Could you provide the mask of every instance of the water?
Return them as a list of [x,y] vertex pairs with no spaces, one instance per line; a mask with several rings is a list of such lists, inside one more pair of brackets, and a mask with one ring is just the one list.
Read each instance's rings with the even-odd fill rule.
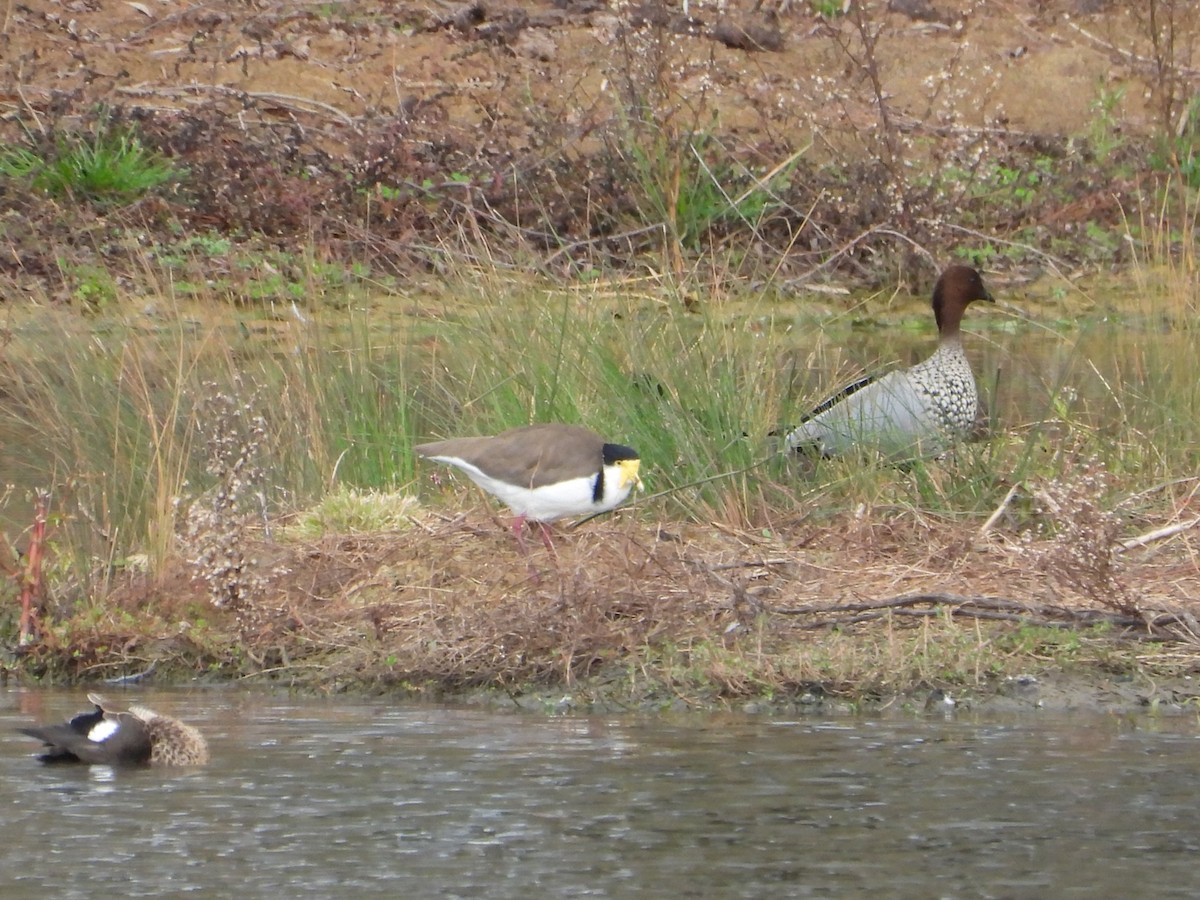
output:
[[176,895],[290,897],[857,897],[1193,896],[1200,887],[1200,729],[1194,719],[1136,723],[1101,717],[818,719],[780,720],[726,716],[673,718],[541,717],[357,699],[310,700],[220,690],[187,694],[137,691],[112,697],[181,715],[204,729],[215,760],[201,771],[175,772],[43,767],[30,757],[37,744],[12,730],[24,723],[65,717],[81,708],[82,694],[12,690],[0,694],[0,762],[6,814],[0,885],[4,898]]

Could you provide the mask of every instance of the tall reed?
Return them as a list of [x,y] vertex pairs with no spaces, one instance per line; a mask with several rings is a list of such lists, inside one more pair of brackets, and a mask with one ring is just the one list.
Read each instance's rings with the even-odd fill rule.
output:
[[126,297],[104,321],[43,308],[15,327],[0,354],[0,431],[4,481],[53,489],[56,543],[84,596],[139,553],[157,568],[179,551],[180,510],[216,485],[207,450],[222,425],[204,412],[216,392],[238,398],[266,423],[258,463],[265,475],[261,507],[240,514],[272,516],[304,507],[337,486],[431,491],[410,453],[413,441],[465,434],[485,434],[536,421],[574,421],[638,449],[644,461],[646,515],[765,530],[804,517],[835,520],[853,509],[983,518],[1005,497],[1012,483],[1068,471],[1079,454],[1098,453],[1127,496],[1196,472],[1200,390],[1194,377],[1195,331],[1091,337],[1077,330],[1058,337],[1055,351],[1023,366],[1042,369],[1023,410],[1003,407],[997,435],[939,460],[898,467],[882,461],[856,459],[805,464],[781,457],[778,435],[815,396],[797,395],[788,358],[817,339],[818,323],[799,337],[784,333],[782,307],[770,297],[731,298],[712,288],[694,305],[649,281],[553,287],[493,269],[457,270],[430,299],[379,295],[370,307],[235,311],[215,296],[184,310],[162,289],[149,319]]
[[692,315],[665,297],[648,299],[643,285],[635,284],[552,290],[495,278],[476,283],[478,292],[465,296],[454,290],[455,302],[468,310],[446,324],[435,378],[438,406],[425,416],[437,436],[492,432],[535,421],[575,421],[640,451],[650,492],[665,493],[665,510],[742,524],[761,518],[767,508],[787,499],[773,482],[768,433],[777,426],[779,413],[778,342],[774,335],[757,336],[742,326],[721,321],[718,310]]

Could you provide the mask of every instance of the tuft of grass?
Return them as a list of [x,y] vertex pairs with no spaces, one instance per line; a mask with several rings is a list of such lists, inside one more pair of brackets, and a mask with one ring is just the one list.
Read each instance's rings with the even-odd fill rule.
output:
[[851,0],[810,0],[810,5],[814,14],[822,17],[831,19],[848,13]]
[[689,255],[699,254],[718,232],[756,231],[770,214],[783,206],[779,199],[799,158],[798,154],[760,180],[743,167],[712,135],[702,131],[678,135],[667,134],[659,127],[642,123],[639,127],[624,126],[621,130],[627,137],[613,149],[624,161],[637,188],[634,193],[642,225],[664,227],[668,239]]
[[170,161],[144,146],[138,137],[124,129],[109,127],[103,123],[90,135],[69,134],[60,136],[49,151],[43,153],[29,147],[9,146],[0,147],[0,175],[12,179],[28,181],[33,188],[57,198],[74,198],[104,205],[130,203],[180,175]]
[[1193,329],[1200,309],[1200,300],[1194,287],[1199,264],[1194,237],[1200,227],[1200,206],[1194,189],[1180,176],[1168,180],[1161,189],[1157,199],[1141,205],[1133,217],[1124,221],[1125,239],[1132,251],[1132,273],[1141,303],[1141,314],[1167,320],[1173,328]]
[[122,329],[99,333],[89,324],[44,309],[35,324],[18,330],[0,361],[0,386],[6,400],[0,410],[0,431],[6,435],[6,460],[17,483],[54,489],[56,508],[72,510],[60,525],[61,547],[73,561],[79,580],[97,572],[105,581],[110,570],[134,552],[147,552],[160,564],[171,552],[175,513],[173,501],[187,479],[194,432],[186,397],[196,374],[196,362],[213,348],[203,337],[168,328],[150,338]]
[[319,309],[304,321],[292,320],[286,331],[293,350],[260,367],[257,377],[277,393],[278,407],[272,418],[278,427],[277,462],[293,474],[291,490],[294,501],[303,504],[343,484],[365,488],[390,488],[412,480],[415,465],[411,451],[419,411],[425,403],[420,374],[437,360],[424,354],[420,333],[406,320],[372,321],[367,312],[352,308],[327,317]]
[[396,491],[360,490],[342,485],[336,488],[313,505],[297,514],[295,522],[286,529],[286,534],[302,539],[314,539],[326,534],[377,534],[382,532],[401,531],[411,527],[413,516],[421,510],[420,501],[412,494]]

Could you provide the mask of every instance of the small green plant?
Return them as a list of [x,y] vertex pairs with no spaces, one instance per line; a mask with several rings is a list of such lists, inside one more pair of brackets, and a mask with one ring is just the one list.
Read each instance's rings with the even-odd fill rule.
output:
[[59,263],[63,272],[73,284],[71,298],[86,310],[94,312],[111,305],[117,299],[117,286],[111,274],[102,267],[87,265],[72,266],[60,259]]
[[1125,144],[1126,140],[1120,131],[1117,111],[1125,95],[1126,89],[1124,85],[1109,89],[1101,82],[1098,87],[1096,99],[1090,104],[1093,115],[1088,134],[1092,151],[1097,161],[1102,162],[1107,160]]
[[644,219],[666,223],[671,234],[681,247],[692,252],[700,251],[709,232],[714,228],[744,225],[754,229],[777,204],[775,198],[790,174],[790,167],[771,176],[769,182],[759,182],[727,160],[723,149],[706,133],[690,135],[679,146],[661,137],[649,145],[632,144],[629,151],[634,175],[641,197],[645,198]]
[[998,163],[975,173],[974,181],[969,183],[968,196],[977,199],[984,199],[1027,208],[1038,199],[1039,193],[1053,181],[1054,160],[1045,156],[1039,156],[1032,160],[1032,164],[1019,167]]
[[232,247],[231,239],[212,233],[193,235],[180,242],[178,246],[181,251],[192,251],[211,258],[218,258],[228,255]]
[[154,258],[161,265],[170,269],[182,269],[190,259],[197,259],[206,263],[210,260],[227,257],[233,248],[233,242],[228,238],[209,233],[190,236],[163,246],[154,252]]
[[4,146],[0,151],[0,175],[12,179],[26,179],[35,176],[45,164],[44,160],[28,148],[12,146]]
[[134,201],[178,174],[170,162],[144,146],[137,137],[123,129],[99,126],[93,135],[63,135],[55,143],[52,150],[42,153],[28,147],[0,146],[0,175],[12,179],[29,181],[34,189],[58,198],[78,198],[101,204],[122,204]]
[[956,249],[955,255],[959,258],[978,268],[987,268],[990,262],[997,254],[996,246],[989,244],[984,244],[976,247],[962,246]]
[[1187,187],[1194,189],[1200,186],[1200,95],[1196,95],[1190,102],[1182,119],[1183,124],[1176,135],[1163,140],[1161,149],[1151,159],[1155,168],[1176,173]]
[[814,13],[825,18],[833,18],[837,16],[846,14],[849,8],[850,0],[810,0],[810,4]]

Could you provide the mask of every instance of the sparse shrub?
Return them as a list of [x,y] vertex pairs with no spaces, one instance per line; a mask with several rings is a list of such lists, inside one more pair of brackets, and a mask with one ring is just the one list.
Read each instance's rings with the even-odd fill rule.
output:
[[1130,12],[1142,37],[1148,40],[1150,49],[1150,63],[1147,84],[1158,120],[1159,132],[1165,136],[1177,134],[1181,123],[1192,101],[1188,97],[1189,79],[1185,71],[1191,62],[1191,54],[1194,47],[1194,30],[1200,23],[1200,13],[1194,0],[1144,0],[1130,6]]
[[1134,616],[1141,615],[1137,595],[1123,577],[1122,562],[1118,554],[1121,519],[1104,505],[1111,488],[1111,479],[1103,463],[1094,458],[1064,470],[1059,477],[1042,482],[1035,490],[1035,500],[1040,513],[1045,516],[1053,532],[1051,542],[1039,558],[1039,566],[1052,580],[1103,607]]
[[265,471],[260,462],[267,435],[266,420],[257,410],[260,399],[254,391],[246,401],[235,394],[242,383],[240,379],[234,379],[235,392],[224,392],[211,382],[204,386],[210,392],[204,399],[200,418],[205,429],[206,469],[217,483],[189,504],[182,536],[184,551],[198,579],[206,585],[214,605],[234,611],[244,627],[254,621],[254,603],[265,587],[264,579],[247,553],[248,520],[252,510],[262,516],[265,512]]
[[1158,151],[1150,158],[1155,168],[1178,175],[1183,184],[1192,189],[1200,187],[1200,93],[1188,105],[1186,114],[1182,117],[1176,131],[1162,139]]
[[1124,146],[1127,140],[1121,132],[1117,111],[1127,91],[1124,85],[1109,90],[1102,81],[1097,87],[1097,95],[1091,106],[1093,117],[1089,129],[1089,138],[1092,152],[1098,162],[1105,162]]

